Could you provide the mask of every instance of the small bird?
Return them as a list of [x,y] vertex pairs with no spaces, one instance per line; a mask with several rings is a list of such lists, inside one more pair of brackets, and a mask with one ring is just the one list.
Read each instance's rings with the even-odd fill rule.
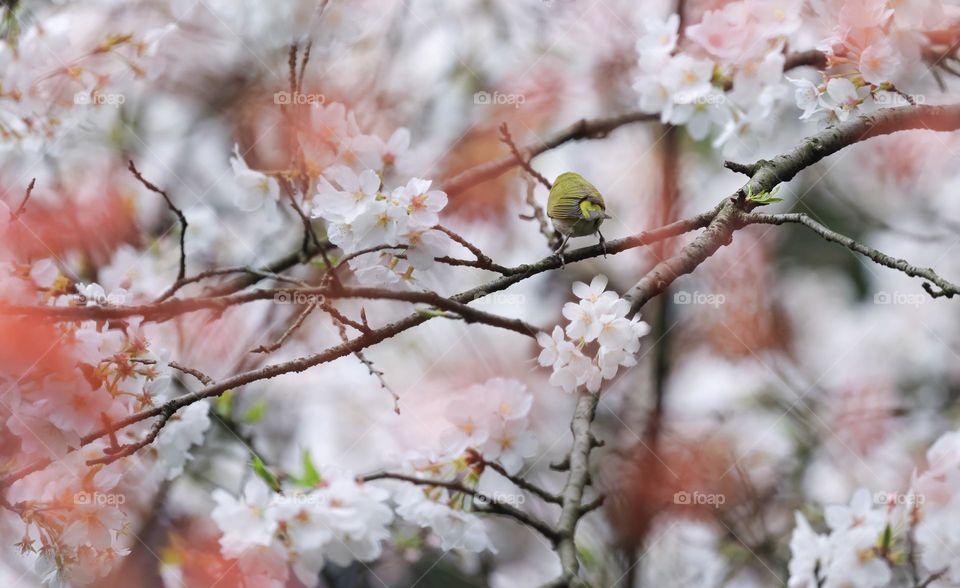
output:
[[563,259],[562,252],[570,238],[597,234],[605,255],[606,253],[605,240],[599,229],[603,221],[610,218],[606,213],[604,200],[598,189],[580,175],[573,172],[566,172],[557,177],[549,193],[547,207],[547,215],[552,219],[554,226],[565,237],[555,252]]

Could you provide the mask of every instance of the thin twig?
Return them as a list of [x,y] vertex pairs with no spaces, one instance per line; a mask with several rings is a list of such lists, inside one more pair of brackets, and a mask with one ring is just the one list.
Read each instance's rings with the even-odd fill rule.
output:
[[23,199],[15,211],[11,213],[11,220],[15,221],[22,215],[31,196],[37,179],[34,176],[31,180],[27,188]]
[[191,375],[204,385],[207,386],[214,384],[214,380],[199,370],[184,366],[174,361],[170,361],[168,364],[170,367],[189,375]]
[[529,159],[524,156],[517,147],[513,140],[506,122],[504,122],[500,125],[499,130],[501,135],[500,140],[508,146],[513,156],[516,160],[518,165],[534,178],[547,188],[548,190],[552,189],[552,184],[541,174],[532,167]]
[[288,338],[299,328],[318,305],[318,301],[311,301],[297,317],[295,321],[286,329],[276,341],[268,346],[262,345],[250,351],[250,353],[271,353],[279,349]]
[[[329,302],[325,301],[322,306],[322,309],[335,319],[340,337],[343,343],[347,343],[349,339],[345,326],[350,326],[364,334],[368,334],[371,332],[369,328],[365,323],[365,314],[361,314],[364,324],[358,323],[347,317],[341,313],[334,307]],[[396,414],[401,414],[400,407],[400,397],[386,382],[384,372],[376,368],[372,361],[371,362],[361,350],[357,350],[352,353],[367,369],[370,374],[378,379],[382,388],[386,390],[391,396],[393,400],[393,409]]]
[[471,252],[474,256],[477,263],[474,265],[464,260],[459,260],[447,257],[437,258],[438,260],[451,265],[470,265],[484,269],[488,269],[502,274],[507,269],[497,264],[488,256],[483,253],[480,249],[452,230],[441,225],[436,225],[433,228],[446,234],[453,240]]
[[[359,479],[365,482],[386,479],[390,479],[408,482],[417,485],[432,487],[443,488],[468,495],[474,498],[474,508],[481,512],[509,517],[528,527],[537,531],[555,545],[560,538],[556,532],[543,522],[507,503],[481,493],[458,482],[437,480],[423,479],[408,475],[385,472],[365,476]],[[478,503],[484,505],[478,508]]]
[[556,250],[559,246],[562,240],[562,236],[556,230],[551,228],[544,210],[541,205],[537,202],[535,195],[536,182],[531,178],[527,177],[526,202],[533,210],[533,215],[519,214],[518,216],[523,220],[536,221],[540,232],[544,235],[551,250]]
[[562,501],[560,497],[547,491],[519,476],[509,474],[499,463],[482,460],[483,465],[492,469],[518,487],[537,496],[546,502],[554,504],[561,504]]
[[178,218],[181,226],[180,243],[180,256],[179,269],[177,279],[178,282],[184,280],[186,269],[186,257],[185,242],[188,224],[186,218],[181,210],[174,205],[166,192],[144,178],[135,166],[133,160],[129,160],[129,164],[128,168],[140,183],[149,190],[162,196],[168,207]]
[[[878,264],[901,272],[911,277],[918,277],[927,280],[923,285],[924,290],[933,298],[944,297],[951,298],[960,293],[960,287],[942,278],[931,268],[924,268],[912,265],[908,261],[888,255],[832,230],[803,213],[769,214],[751,213],[743,215],[743,222],[776,225],[791,223],[802,224],[827,241],[840,244],[852,251],[859,253],[869,258]],[[938,290],[934,290],[934,284]]]
[[[300,65],[299,74],[297,81],[297,87],[296,89],[297,93],[302,92],[304,78],[305,76],[305,69],[310,59],[313,41],[312,39],[307,42]],[[326,1],[323,6],[326,7]]]

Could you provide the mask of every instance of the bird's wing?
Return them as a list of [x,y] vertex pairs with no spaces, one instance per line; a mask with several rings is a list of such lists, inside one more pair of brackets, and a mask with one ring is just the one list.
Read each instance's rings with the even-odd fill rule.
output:
[[549,217],[561,219],[571,219],[581,217],[580,208],[580,198],[568,196],[554,199],[548,203],[548,208],[547,213]]

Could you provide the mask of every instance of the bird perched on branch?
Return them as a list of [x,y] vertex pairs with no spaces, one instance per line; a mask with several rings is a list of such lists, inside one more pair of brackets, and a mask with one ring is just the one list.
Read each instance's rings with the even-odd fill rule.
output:
[[600,226],[604,220],[611,218],[606,212],[603,198],[598,189],[580,175],[573,172],[566,172],[557,177],[549,192],[547,207],[547,214],[552,220],[554,227],[565,237],[555,252],[563,260],[562,252],[570,238],[597,234],[605,254],[605,240],[600,230]]

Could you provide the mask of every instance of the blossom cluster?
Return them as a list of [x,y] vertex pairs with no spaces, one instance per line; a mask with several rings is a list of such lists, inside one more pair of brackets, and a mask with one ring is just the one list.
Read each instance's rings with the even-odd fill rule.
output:
[[600,390],[603,380],[609,380],[615,377],[621,366],[628,367],[636,364],[635,354],[640,347],[640,338],[649,333],[649,326],[637,317],[626,318],[631,304],[612,291],[605,291],[607,284],[607,276],[597,275],[589,285],[577,281],[573,286],[573,293],[579,298],[579,302],[569,302],[563,306],[563,315],[570,321],[564,329],[557,325],[551,334],[539,333],[537,339],[542,348],[538,361],[541,366],[552,366],[551,383],[569,393],[582,386],[594,394]]
[[273,490],[259,477],[251,477],[239,498],[220,488],[212,494],[217,505],[211,516],[222,532],[220,543],[223,556],[238,560],[246,582],[255,586],[259,575],[263,581],[286,581],[290,570],[307,586],[314,586],[326,561],[343,566],[355,560],[370,561],[377,558],[396,518],[428,531],[443,550],[458,549],[475,552],[493,549],[483,521],[473,510],[474,498],[467,492],[450,487],[429,485],[431,481],[458,483],[467,488],[477,488],[487,461],[499,463],[509,474],[518,472],[524,459],[534,455],[538,443],[529,428],[528,418],[533,402],[532,394],[518,381],[497,378],[468,388],[449,401],[445,414],[451,426],[441,432],[441,456],[417,452],[404,458],[410,476],[424,481],[421,485],[395,479],[361,483],[352,473],[324,468],[315,477],[293,480]]
[[[401,484],[395,492],[396,512],[404,520],[418,527],[428,529],[433,537],[438,538],[440,548],[444,550],[458,549],[470,552],[479,552],[493,549],[484,521],[468,508],[473,504],[464,493],[444,487]],[[442,466],[435,464],[421,471],[420,475],[443,480],[462,479],[465,484],[476,484],[479,480],[479,474],[465,459],[450,461]]]
[[[146,433],[146,424],[121,431],[112,441],[98,440],[75,452],[82,438],[138,411],[157,405],[171,396],[170,375],[162,350],[153,351],[138,320],[131,319],[121,328],[109,328],[95,321],[44,325],[26,321],[7,322],[4,327],[18,331],[19,343],[26,351],[39,342],[47,352],[38,360],[32,356],[9,355],[2,365],[2,373],[19,375],[5,394],[0,416],[11,439],[3,447],[3,459],[13,468],[53,457],[54,463],[15,482],[4,496],[21,518],[19,550],[36,558],[36,566],[47,581],[61,580],[81,584],[90,583],[109,572],[118,557],[127,552],[126,527],[131,523],[131,503],[164,479],[180,474],[194,444],[200,443],[210,424],[206,402],[189,406],[173,416],[148,449],[141,454],[90,468],[86,462],[106,456],[112,444],[133,442]],[[108,292],[98,283],[75,283],[60,272],[53,260],[41,259],[28,265],[4,264],[4,275],[0,282],[7,298],[26,304],[60,306],[83,306],[121,304],[130,296],[122,287]]]
[[528,416],[533,403],[533,396],[522,383],[515,380],[496,378],[483,383],[471,386],[450,401],[444,414],[451,424],[441,435],[442,454],[458,456],[470,448],[478,452],[488,461],[498,461],[511,474],[520,470],[524,459],[535,455],[537,444],[536,438],[529,429]]
[[645,20],[642,33],[636,45],[639,56],[639,74],[634,84],[642,111],[660,113],[662,122],[684,126],[695,140],[703,140],[716,130],[714,144],[729,153],[736,153],[748,145],[755,143],[758,130],[769,128],[769,119],[774,107],[785,93],[781,84],[785,60],[784,49],[787,40],[800,27],[799,0],[745,0],[726,4],[722,9],[707,11],[700,22],[687,27],[685,34],[691,45],[678,52],[680,16],[672,13],[665,21],[655,18]]
[[[400,285],[413,288],[435,263],[435,258],[448,254],[451,242],[447,234],[437,229],[438,214],[447,205],[447,196],[442,190],[431,189],[432,181],[403,175],[409,167],[410,134],[406,128],[397,129],[386,141],[376,135],[362,133],[352,113],[339,103],[310,105],[308,126],[300,130],[298,138],[305,165],[316,185],[305,203],[312,217],[325,220],[328,239],[350,258],[348,262],[360,284],[372,286]],[[230,162],[238,189],[233,202],[243,211],[263,210],[267,217],[275,216],[280,200],[280,184],[276,178],[250,167],[236,146]],[[386,187],[387,182],[397,182],[391,190]]]
[[960,582],[960,560],[955,555],[960,548],[954,522],[960,514],[960,499],[957,494],[960,483],[960,430],[943,435],[927,452],[928,469],[920,476],[915,473],[907,492],[871,492],[863,487],[854,494],[849,504],[828,506],[823,513],[829,533],[817,534],[803,513],[796,513],[796,526],[790,544],[792,554],[789,586],[796,588],[812,586],[857,586],[865,588],[886,586],[894,576],[895,569],[912,561],[922,575],[919,581],[935,576],[952,583]]
[[[440,438],[440,457],[413,456],[414,475],[425,479],[460,482],[472,488],[479,484],[484,470],[484,462],[498,463],[509,475],[518,474],[525,459],[535,456],[539,445],[530,425],[529,415],[533,404],[533,394],[521,383],[512,379],[494,378],[484,383],[471,386],[454,396],[447,404],[444,414],[451,425],[442,431]],[[492,548],[482,520],[466,508],[471,504],[463,494],[446,488],[412,486],[407,485],[396,492],[397,512],[403,519],[430,530],[440,540],[442,549],[460,548],[469,551],[481,551]]]
[[832,26],[816,48],[826,54],[827,66],[816,83],[805,78],[789,79],[796,87],[797,106],[803,110],[801,119],[819,120],[823,125],[845,120],[862,109],[918,102],[922,95],[912,96],[904,92],[927,78],[928,83],[932,80],[923,64],[925,51],[932,42],[925,33],[940,29],[949,19],[950,8],[942,0],[927,0],[915,2],[889,2],[885,0],[863,0],[855,2],[841,2],[837,0],[822,0],[811,4],[822,21]]
[[347,255],[363,250],[384,247],[403,250],[403,259],[398,254],[381,252],[379,256],[358,256],[350,260],[350,266],[361,283],[368,285],[414,284],[417,278],[414,272],[424,272],[434,265],[436,257],[444,256],[449,250],[450,241],[447,235],[436,228],[439,213],[447,204],[446,194],[438,190],[431,190],[431,181],[413,178],[404,185],[389,191],[383,189],[380,176],[368,168],[358,174],[348,167],[337,165],[325,172],[336,183],[336,187],[325,178],[321,178],[313,215],[328,222],[328,238]]
[[215,490],[212,496],[216,504],[211,516],[222,532],[220,542],[223,556],[237,561],[249,586],[270,585],[286,582],[290,568],[301,582],[308,586],[317,586],[321,570],[327,561],[344,567],[355,560],[368,561],[375,559],[381,554],[383,541],[390,536],[388,526],[395,516],[387,504],[390,494],[385,488],[359,482],[347,472],[322,471],[313,488],[285,488],[283,493],[274,491],[260,477],[253,477],[245,484],[242,495],[237,497],[222,489]]
[[[408,168],[410,135],[406,128],[397,129],[386,142],[378,136],[361,133],[354,117],[341,103],[310,105],[310,126],[299,133],[299,143],[307,168],[316,175],[316,188],[307,202],[312,217],[326,220],[327,238],[349,257],[349,264],[360,284],[375,286],[402,285],[413,288],[426,271],[434,265],[435,258],[448,254],[451,242],[447,234],[437,229],[438,214],[447,204],[446,193],[431,188],[432,181],[414,177],[401,181],[404,170]],[[257,210],[266,202],[271,209],[276,209],[280,190],[276,178],[250,168],[236,148],[231,164],[240,189],[237,204],[243,210]],[[386,182],[398,182],[392,189],[386,188]]]

